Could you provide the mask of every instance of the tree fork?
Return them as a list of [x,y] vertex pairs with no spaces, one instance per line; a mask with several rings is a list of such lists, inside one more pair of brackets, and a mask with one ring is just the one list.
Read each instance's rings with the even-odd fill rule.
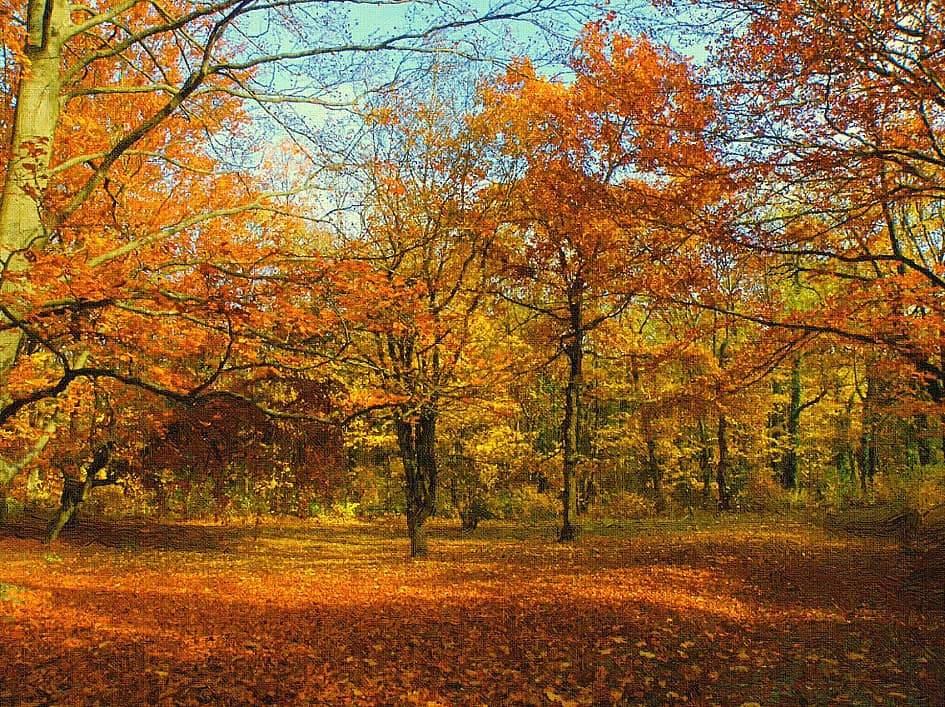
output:
[[111,477],[103,480],[96,480],[96,475],[108,465],[111,455],[111,445],[105,444],[98,448],[85,471],[85,477],[83,481],[65,476],[60,502],[60,508],[55,517],[48,526],[45,541],[47,545],[54,542],[65,527],[74,520],[79,509],[89,496],[93,487],[115,483],[115,479]]

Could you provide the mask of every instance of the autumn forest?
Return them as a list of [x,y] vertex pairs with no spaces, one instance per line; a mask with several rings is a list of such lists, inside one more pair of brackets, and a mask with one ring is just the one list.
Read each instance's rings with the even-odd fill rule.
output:
[[0,0],[0,704],[938,705],[945,690],[945,4],[940,0],[462,0]]

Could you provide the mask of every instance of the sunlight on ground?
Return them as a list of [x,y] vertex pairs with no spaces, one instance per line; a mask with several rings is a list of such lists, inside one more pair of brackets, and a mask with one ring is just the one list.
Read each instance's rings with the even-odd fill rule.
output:
[[218,535],[218,548],[168,550],[137,543],[135,550],[62,543],[51,551],[37,542],[2,538],[0,657],[6,667],[0,678],[0,700],[210,703],[222,701],[484,704],[574,704],[761,703],[922,704],[942,689],[943,669],[928,647],[943,641],[943,615],[923,615],[863,578],[895,576],[899,558],[893,545],[825,537],[822,532],[799,526],[772,529],[759,525],[686,531],[667,529],[626,530],[586,535],[575,546],[560,546],[537,532],[494,526],[466,539],[444,524],[434,528],[430,560],[408,561],[398,525],[268,526],[260,529],[202,528]]

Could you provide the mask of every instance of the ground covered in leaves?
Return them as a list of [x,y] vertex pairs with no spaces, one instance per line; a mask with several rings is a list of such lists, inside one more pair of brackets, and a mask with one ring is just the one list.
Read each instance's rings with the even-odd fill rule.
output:
[[409,561],[400,523],[277,525],[243,529],[206,526],[87,526],[50,549],[5,527],[0,534],[0,704],[60,703],[487,704],[939,704],[945,689],[945,614],[900,591],[899,583],[909,568],[909,553],[890,542],[831,535],[800,523],[754,518],[731,523],[640,525],[587,532],[573,547],[554,543],[551,530],[489,526],[466,538],[444,524],[432,529],[430,559]]

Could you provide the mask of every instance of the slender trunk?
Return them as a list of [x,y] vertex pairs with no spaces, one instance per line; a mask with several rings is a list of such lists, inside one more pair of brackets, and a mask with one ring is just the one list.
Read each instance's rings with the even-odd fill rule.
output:
[[459,497],[458,486],[455,474],[450,480],[450,501],[453,508],[459,510],[461,505]]
[[410,553],[412,557],[420,557],[426,555],[428,551],[425,528],[426,521],[435,513],[437,474],[435,452],[437,415],[435,410],[429,407],[424,407],[416,420],[400,419],[396,421],[399,447],[405,475],[406,518],[410,544]]
[[725,414],[720,414],[718,420],[718,458],[716,470],[716,479],[718,490],[718,507],[720,511],[726,511],[731,510],[731,501],[729,491],[727,485],[727,477],[729,464],[728,453],[728,422]]
[[913,425],[914,435],[917,448],[917,454],[920,465],[925,466],[932,464],[933,458],[933,452],[931,442],[929,436],[929,419],[925,413],[914,416]]
[[871,458],[870,449],[869,435],[865,430],[860,439],[857,457],[861,494],[865,495],[868,491],[871,475],[869,470]]
[[800,369],[800,358],[796,357],[792,364],[790,390],[790,401],[786,418],[786,447],[781,462],[781,470],[780,479],[782,487],[786,489],[793,489],[797,488],[798,466],[798,459],[797,455],[802,399],[802,391]]
[[940,450],[942,454],[943,462],[945,464],[945,414],[940,417]]
[[577,501],[576,506],[578,516],[583,515],[587,513],[594,493],[594,483],[593,478],[585,469],[584,473],[579,474],[577,478]]
[[[785,410],[782,403],[777,402],[769,414],[768,419],[768,433],[771,440],[773,449],[770,463],[773,477],[780,481],[782,477],[782,463],[783,457],[782,440],[785,429]],[[774,379],[772,383],[772,393],[777,399],[783,392],[783,388],[780,380]]]
[[656,435],[653,426],[653,412],[652,405],[647,401],[636,357],[631,357],[631,373],[635,392],[640,404],[640,417],[641,429],[647,450],[647,458],[643,473],[643,485],[645,490],[647,480],[652,490],[652,496],[656,510],[659,514],[665,510],[665,500],[662,487],[662,470],[660,460],[658,456]]
[[[731,504],[729,490],[727,486],[727,479],[729,467],[728,432],[728,421],[724,412],[720,411],[718,416],[717,431],[717,441],[718,457],[716,467],[716,479],[718,495],[718,511],[730,511]],[[726,337],[718,344],[717,356],[720,370],[726,369],[729,356],[728,351],[729,340],[728,335],[728,330],[726,327]],[[717,393],[717,402],[722,403],[722,391],[720,388]]]
[[[589,460],[592,454],[591,437],[590,411],[585,403],[582,389],[577,401],[576,421],[577,419],[576,440],[579,459]],[[577,474],[577,490],[576,511],[578,515],[586,514],[595,493],[595,486],[594,471],[588,464],[584,464]]]
[[702,508],[707,510],[711,496],[711,453],[707,436],[704,419],[701,416],[698,421],[698,431],[700,447],[698,455],[698,460],[702,482]]
[[[578,450],[578,423],[577,419],[580,407],[583,359],[583,330],[579,327],[575,327],[572,332],[572,340],[567,344],[566,351],[569,365],[562,430],[563,448],[563,477],[564,485],[562,497],[563,509],[562,526],[559,533],[559,540],[565,542],[574,540],[580,530],[576,523],[577,513],[577,471],[579,455]],[[581,317],[578,310],[577,318]]]
[[653,489],[655,508],[658,513],[665,511],[665,499],[662,487],[662,471],[656,448],[656,441],[650,435],[647,440],[648,462],[649,472]]
[[862,414],[863,418],[859,452],[859,465],[861,490],[864,495],[868,492],[876,473],[878,462],[878,451],[877,444],[878,424],[877,415],[874,409],[875,399],[877,394],[876,385],[872,376],[867,376],[866,391],[863,403]]
[[845,502],[845,497],[850,488],[850,484],[855,484],[856,478],[856,464],[854,451],[850,438],[852,423],[852,414],[854,403],[854,399],[852,395],[847,401],[843,411],[837,418],[837,437],[840,442],[835,458],[835,463],[838,477],[840,481],[839,490],[841,503]]

